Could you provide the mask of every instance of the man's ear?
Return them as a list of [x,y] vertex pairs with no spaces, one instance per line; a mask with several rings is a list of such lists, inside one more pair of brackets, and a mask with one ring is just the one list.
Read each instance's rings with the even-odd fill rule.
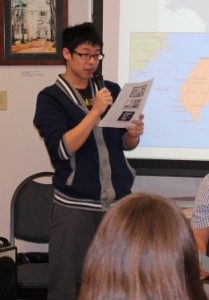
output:
[[65,60],[68,60],[70,54],[71,55],[70,51],[69,50],[69,49],[64,47],[62,50],[62,53]]

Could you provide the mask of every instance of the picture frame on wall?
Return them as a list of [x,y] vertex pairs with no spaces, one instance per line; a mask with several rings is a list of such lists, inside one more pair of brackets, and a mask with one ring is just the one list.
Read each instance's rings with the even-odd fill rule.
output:
[[64,63],[62,57],[62,32],[64,28],[68,26],[68,0],[38,0],[34,1],[22,0],[0,0],[0,65],[59,65]]

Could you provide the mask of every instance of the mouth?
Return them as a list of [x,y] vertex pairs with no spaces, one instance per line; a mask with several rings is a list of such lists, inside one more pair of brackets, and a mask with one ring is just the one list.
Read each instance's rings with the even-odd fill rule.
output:
[[95,69],[91,69],[93,68],[89,69],[86,69],[84,70],[86,74],[89,74],[87,75],[91,77],[95,71]]

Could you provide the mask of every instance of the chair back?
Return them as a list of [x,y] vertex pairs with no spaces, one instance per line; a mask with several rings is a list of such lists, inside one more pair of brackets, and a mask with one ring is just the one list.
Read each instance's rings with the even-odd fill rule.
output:
[[19,239],[30,242],[41,243],[49,243],[49,213],[51,205],[52,205],[54,188],[52,182],[53,172],[39,172],[28,177],[21,182],[16,189],[13,195],[11,203],[10,220],[10,242],[13,246],[15,243],[15,239]]

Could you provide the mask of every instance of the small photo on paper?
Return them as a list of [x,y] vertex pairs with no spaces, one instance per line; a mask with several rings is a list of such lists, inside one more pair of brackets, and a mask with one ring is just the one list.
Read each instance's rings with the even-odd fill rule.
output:
[[130,100],[130,99],[126,101],[124,107],[122,107],[126,109],[130,108],[130,109],[134,108],[138,108],[138,107],[140,103],[140,101],[141,99]]
[[142,86],[134,87],[131,92],[130,97],[140,97],[144,96],[145,90],[146,92],[146,87],[148,86],[144,85]]
[[118,117],[118,121],[130,121],[134,114],[134,112],[127,111],[123,111],[119,118]]

